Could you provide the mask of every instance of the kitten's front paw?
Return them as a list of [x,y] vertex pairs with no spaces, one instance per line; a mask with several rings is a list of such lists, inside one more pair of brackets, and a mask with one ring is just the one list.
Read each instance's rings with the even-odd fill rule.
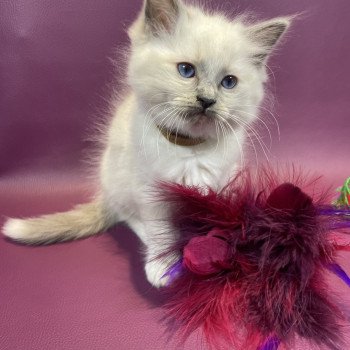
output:
[[167,272],[169,268],[169,264],[164,262],[165,261],[157,260],[151,260],[146,263],[145,268],[146,275],[149,282],[154,286],[158,288],[163,287],[167,285],[169,281],[169,277],[167,274]]

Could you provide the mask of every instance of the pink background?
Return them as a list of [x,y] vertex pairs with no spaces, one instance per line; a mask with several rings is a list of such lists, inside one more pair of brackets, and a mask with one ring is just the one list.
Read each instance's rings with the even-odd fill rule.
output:
[[[93,122],[103,119],[114,71],[108,57],[112,57],[116,46],[126,44],[125,30],[135,17],[141,5],[141,1],[111,0],[58,1],[50,0],[6,0],[0,2],[0,216],[0,225],[5,216],[27,216],[67,209],[87,199],[93,187],[86,175],[86,168],[81,160],[93,145],[88,140]],[[137,239],[127,228],[120,226],[106,234],[82,241],[43,247],[25,247],[0,239],[0,349],[51,349],[178,349],[174,341],[168,341],[159,306],[163,296],[146,282],[139,253],[140,248]],[[263,114],[271,123],[273,138],[270,157],[272,162],[297,164],[309,171],[324,175],[324,183],[336,187],[350,174],[349,159],[350,111],[350,2],[346,0],[263,0],[211,1],[222,8],[253,11],[263,18],[289,14],[302,13],[269,65],[275,75],[271,77],[271,90],[276,100],[272,111],[280,123],[281,138],[278,142],[277,131],[267,113]],[[190,340],[185,349],[203,348],[201,338],[195,334]],[[265,141],[269,143],[267,131],[260,128]]]

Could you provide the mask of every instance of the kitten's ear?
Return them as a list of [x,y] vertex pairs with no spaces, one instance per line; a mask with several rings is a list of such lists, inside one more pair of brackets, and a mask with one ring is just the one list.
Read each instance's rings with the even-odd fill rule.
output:
[[251,40],[256,44],[258,48],[257,52],[254,56],[254,61],[258,64],[263,63],[267,59],[268,55],[272,52],[274,47],[289,27],[291,23],[292,17],[280,17],[271,20],[258,23],[248,27],[248,34]]
[[152,34],[156,35],[163,31],[171,32],[175,25],[179,14],[179,0],[145,0],[144,10],[145,12],[145,21],[146,27]]

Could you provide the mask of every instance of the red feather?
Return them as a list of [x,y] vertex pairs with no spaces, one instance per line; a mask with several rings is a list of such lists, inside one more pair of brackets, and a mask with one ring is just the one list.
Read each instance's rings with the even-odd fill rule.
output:
[[344,349],[338,327],[342,321],[342,314],[330,300],[324,280],[324,271],[329,264],[334,263],[335,248],[327,238],[328,230],[327,222],[318,214],[324,196],[314,199],[300,189],[301,177],[294,183],[279,183],[276,175],[265,170],[259,185],[253,187],[249,171],[242,172],[220,192],[193,187],[189,188],[176,184],[163,184],[162,199],[170,203],[172,210],[171,225],[182,235],[179,241],[168,253],[178,252],[183,256],[182,271],[168,288],[172,300],[167,305],[169,315],[179,323],[184,338],[199,327],[203,329],[209,345],[220,348],[257,349],[270,337],[276,337],[286,345],[298,335],[318,344],[324,344],[333,349]]

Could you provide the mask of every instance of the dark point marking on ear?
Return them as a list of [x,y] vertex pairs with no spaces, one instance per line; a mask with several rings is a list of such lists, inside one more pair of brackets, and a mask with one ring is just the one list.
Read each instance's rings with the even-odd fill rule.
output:
[[252,59],[254,64],[254,65],[259,66],[264,62],[268,54],[267,52],[265,53],[260,53],[253,55]]
[[176,22],[178,16],[179,10],[178,0],[146,0],[145,9],[145,18],[146,24],[152,33],[156,35],[162,31],[171,32]]
[[257,39],[258,40],[265,46],[271,48],[275,45],[287,28],[288,24],[286,23],[280,22],[282,23],[277,22],[276,23],[272,23],[268,25],[261,28],[257,28],[257,29],[254,34]]
[[272,51],[275,46],[286,31],[290,24],[290,17],[282,17],[259,23],[254,25],[249,28],[249,35],[252,41],[253,41],[257,44],[259,48],[256,53],[252,56],[254,64],[259,65],[263,63],[267,58]]

